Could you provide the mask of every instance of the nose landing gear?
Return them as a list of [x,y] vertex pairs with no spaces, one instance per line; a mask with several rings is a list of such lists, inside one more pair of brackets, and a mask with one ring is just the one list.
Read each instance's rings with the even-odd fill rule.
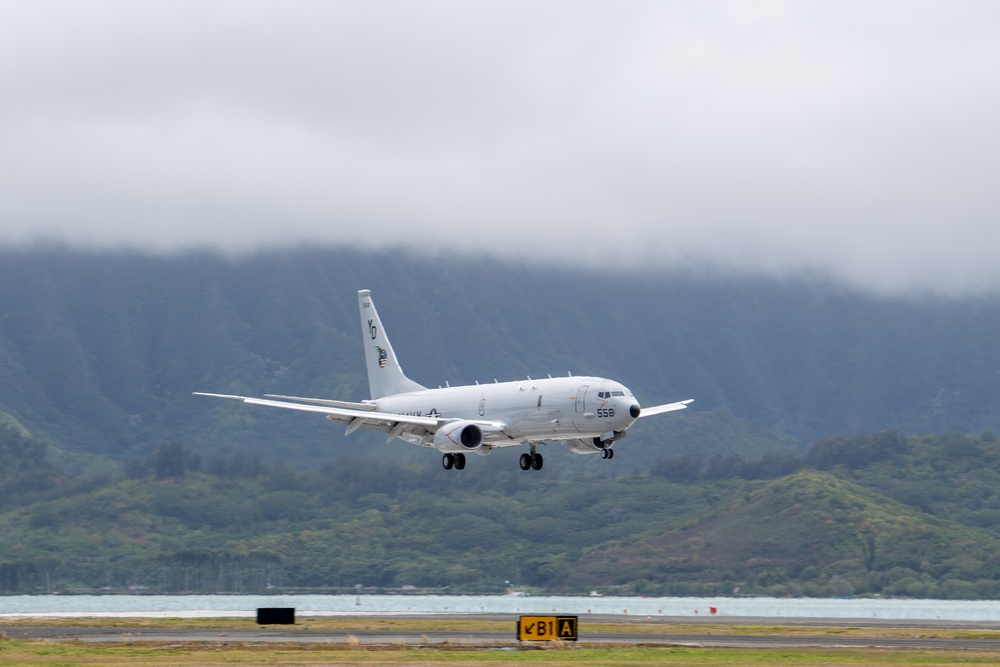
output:
[[[592,441],[594,446],[601,450],[601,458],[606,460],[614,458],[614,451],[612,447],[616,439],[622,439],[624,436],[624,432],[621,432],[620,437],[610,437],[611,435],[602,436],[608,439],[602,439],[602,437],[594,437]],[[617,432],[613,435],[618,436]]]

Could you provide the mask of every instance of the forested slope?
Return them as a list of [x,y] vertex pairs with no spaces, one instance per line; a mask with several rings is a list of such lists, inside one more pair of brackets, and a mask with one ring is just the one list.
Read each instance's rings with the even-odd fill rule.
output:
[[[372,590],[414,587],[457,592],[502,592],[508,584],[553,593],[722,594],[827,595],[869,594],[993,599],[1000,595],[1000,443],[993,433],[981,438],[952,434],[905,438],[895,432],[820,440],[800,459],[712,466],[679,482],[669,477],[669,464],[614,479],[588,474],[568,481],[550,468],[526,474],[512,467],[471,466],[458,476],[430,466],[344,460],[307,473],[240,455],[204,457],[178,444],[161,445],[149,458],[130,467],[130,479],[99,482],[55,476],[23,437],[6,430],[1,463],[20,472],[2,478],[5,505],[0,512],[0,593],[58,590],[232,591],[299,590],[351,592],[358,583]],[[35,481],[40,473],[50,481],[29,496],[6,493],[23,479]]]
[[747,444],[749,456],[830,434],[894,428],[913,433],[948,430],[977,433],[1000,423],[1000,303],[986,298],[965,301],[884,299],[814,283],[689,278],[668,273],[634,275],[595,268],[584,272],[445,256],[425,259],[399,254],[326,249],[274,252],[233,259],[205,252],[168,256],[38,249],[1,252],[0,272],[0,409],[65,452],[86,452],[118,460],[144,456],[159,443],[177,439],[202,452],[230,452],[239,447],[303,464],[366,452],[401,452],[399,443],[387,450],[363,433],[346,440],[321,419],[192,398],[195,390],[249,393],[273,392],[361,399],[367,391],[358,332],[356,289],[371,288],[408,375],[425,384],[464,383],[570,372],[612,376],[627,383],[646,404],[695,397],[692,412],[638,424],[623,447],[650,448],[654,455],[732,453]]

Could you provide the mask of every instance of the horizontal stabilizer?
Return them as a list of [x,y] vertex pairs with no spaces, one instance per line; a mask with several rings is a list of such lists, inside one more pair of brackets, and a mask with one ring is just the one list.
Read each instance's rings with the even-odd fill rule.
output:
[[329,399],[312,398],[291,396],[268,394],[264,397],[306,403],[359,410],[376,411],[376,406],[371,403],[341,401]]
[[[323,399],[312,399],[316,402],[325,401],[321,404],[301,403],[235,395],[200,392],[194,392],[194,395],[205,396],[235,400],[250,404],[324,414],[333,420],[348,424],[348,434],[359,428],[389,432],[398,431],[397,435],[410,427],[421,427],[431,434],[443,425],[458,420],[439,417],[408,415],[377,411],[372,404],[355,404],[347,402],[327,401]],[[485,433],[491,435],[502,434],[508,426],[504,422],[495,420],[470,420]],[[363,410],[350,407],[341,407],[340,402],[349,405],[364,405]]]
[[683,401],[646,408],[641,408],[640,413],[640,418],[651,416],[668,412],[686,409],[687,405],[693,402],[694,399],[689,399]]
[[363,410],[323,405],[317,405],[231,395],[200,392],[193,392],[196,395],[232,399],[241,401],[245,403],[294,410],[319,413],[341,418],[353,419],[359,417],[363,418],[362,422],[377,421],[396,423],[405,422],[409,424],[435,428],[445,421],[439,418],[418,416],[402,415],[372,411],[367,408]]

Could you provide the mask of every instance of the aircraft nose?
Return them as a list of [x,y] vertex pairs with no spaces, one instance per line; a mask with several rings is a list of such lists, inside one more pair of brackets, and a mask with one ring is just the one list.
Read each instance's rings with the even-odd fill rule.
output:
[[639,404],[634,404],[630,407],[629,412],[633,419],[637,419],[640,415],[641,412]]

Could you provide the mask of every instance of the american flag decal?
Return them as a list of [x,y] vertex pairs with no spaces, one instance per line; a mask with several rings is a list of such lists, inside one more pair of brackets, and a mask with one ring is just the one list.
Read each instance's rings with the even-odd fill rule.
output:
[[387,354],[385,350],[379,346],[376,346],[376,350],[378,354],[378,364],[380,368],[385,368],[387,363]]

